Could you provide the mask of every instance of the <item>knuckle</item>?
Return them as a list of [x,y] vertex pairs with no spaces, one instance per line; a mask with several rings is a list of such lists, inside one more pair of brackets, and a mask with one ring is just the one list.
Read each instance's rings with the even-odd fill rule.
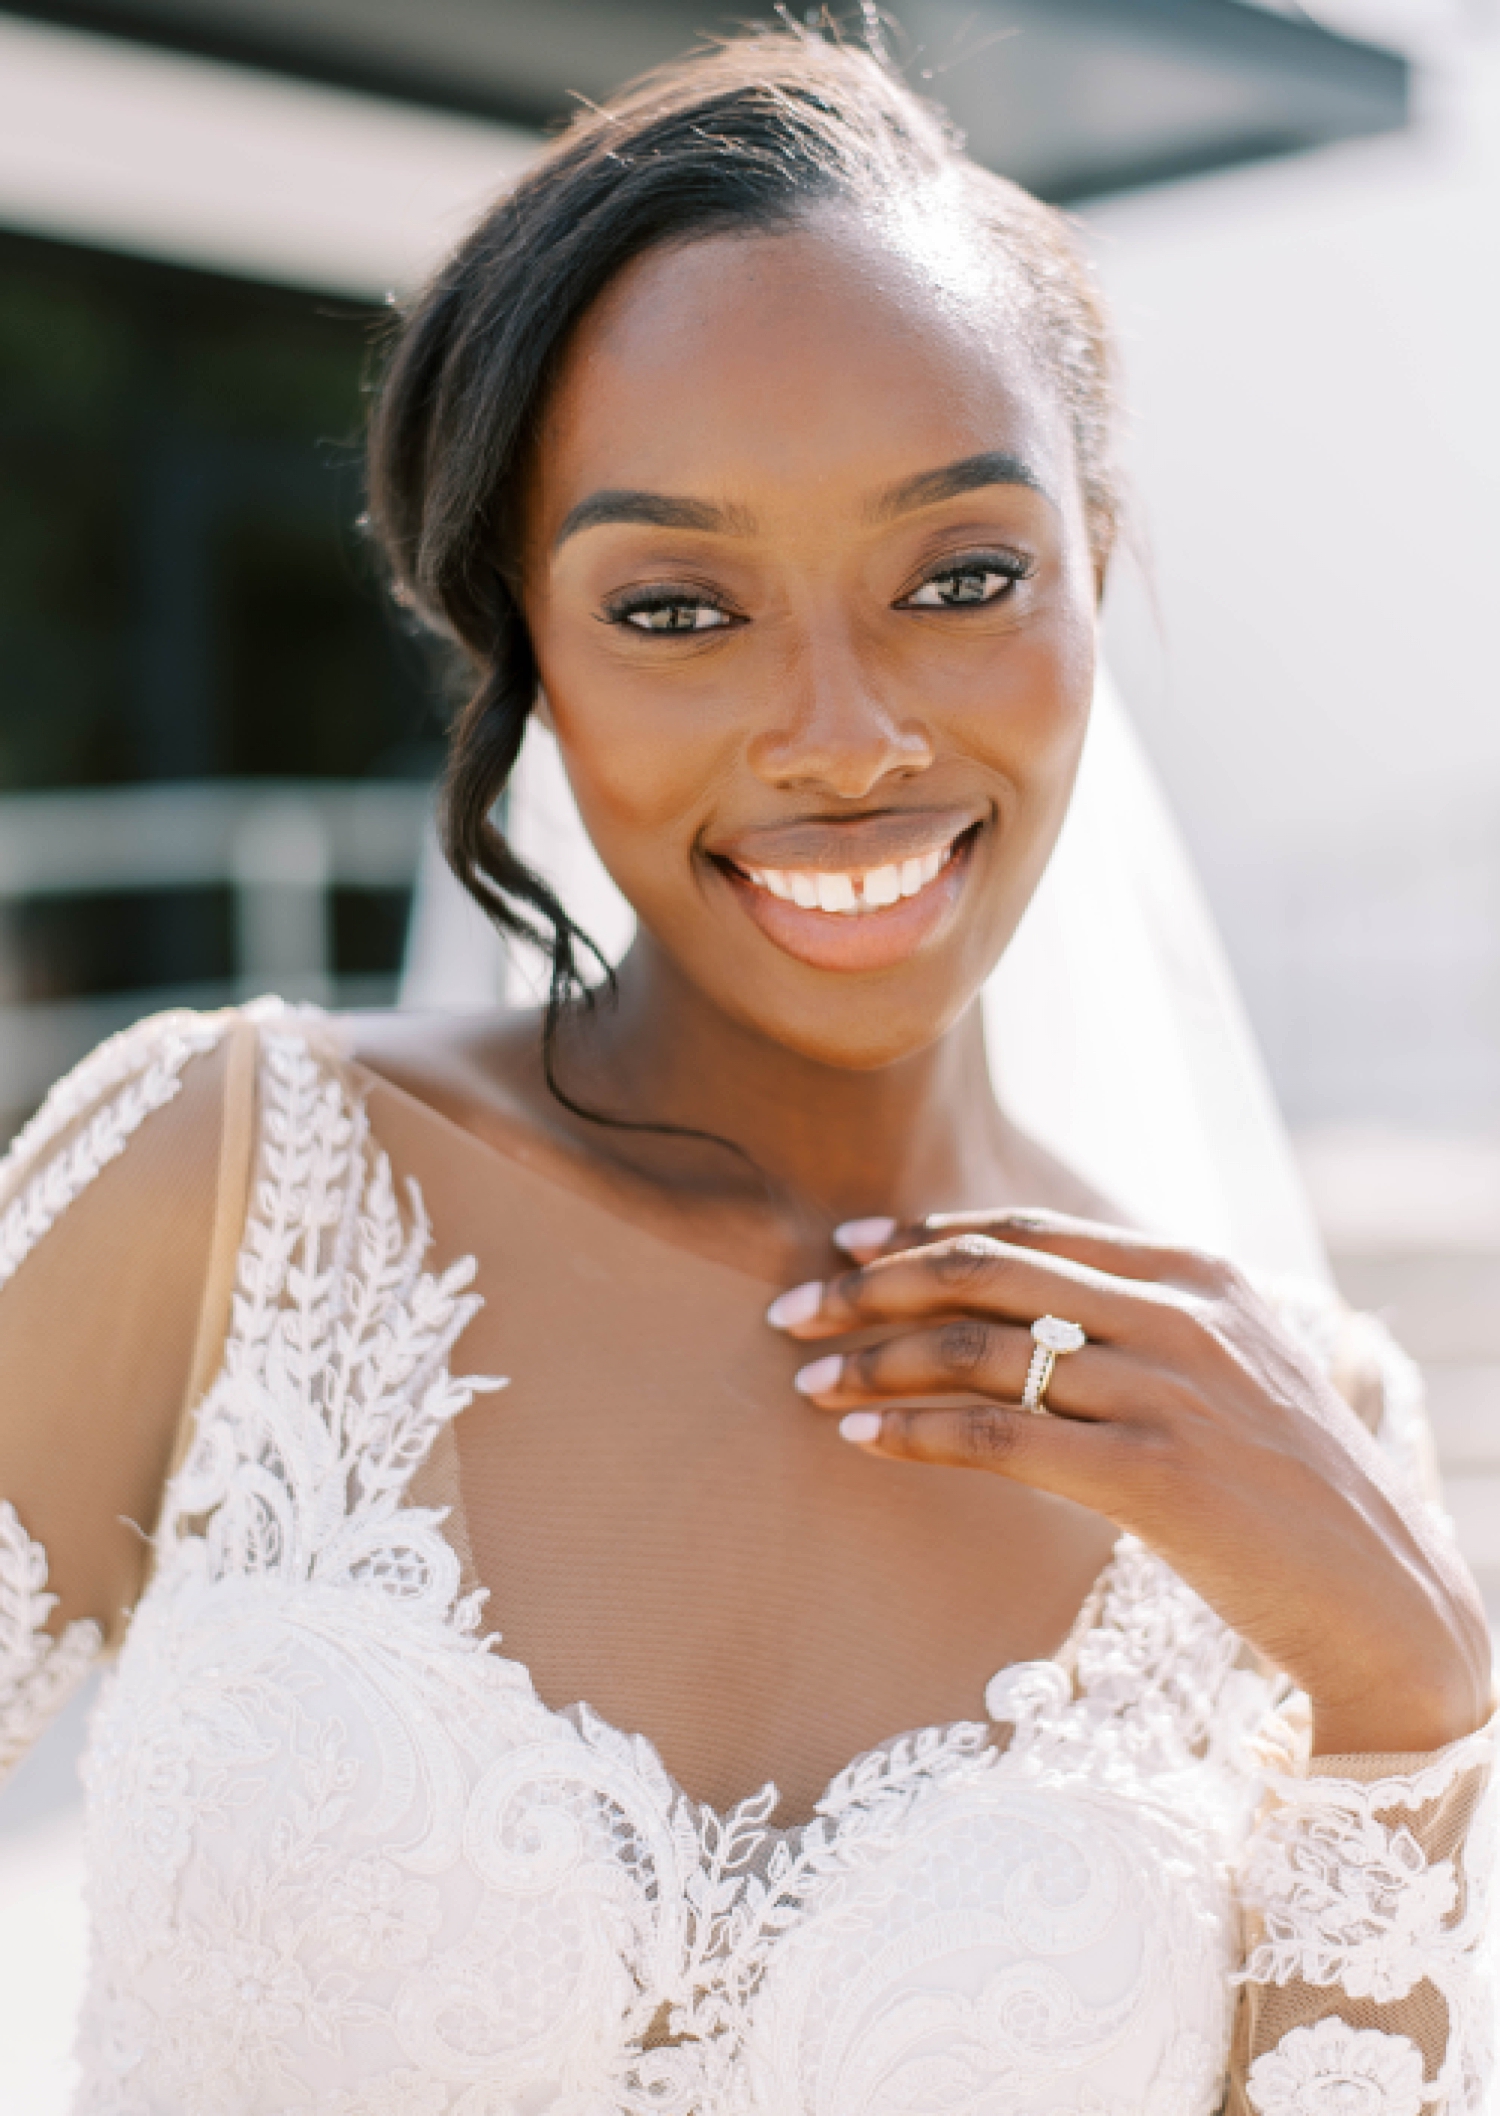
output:
[[910,1407],[893,1406],[884,1409],[881,1438],[884,1451],[895,1456],[907,1458],[918,1458],[923,1454],[916,1422],[916,1414]]
[[1121,1467],[1141,1499],[1158,1518],[1177,1515],[1188,1497],[1189,1469],[1187,1452],[1172,1429],[1158,1425],[1138,1424],[1120,1438],[1126,1443]]
[[867,1302],[868,1281],[863,1270],[855,1269],[835,1277],[825,1286],[823,1304],[825,1312],[860,1314]]
[[1064,1216],[1042,1208],[1027,1207],[1007,1209],[995,1215],[994,1222],[996,1227],[1010,1233],[1046,1235],[1064,1231],[1065,1224]]
[[978,1233],[968,1233],[931,1250],[928,1257],[929,1268],[938,1284],[948,1291],[968,1291],[991,1280],[1000,1266],[1002,1251],[994,1238]]
[[841,1390],[847,1392],[878,1393],[880,1382],[880,1366],[884,1345],[870,1345],[855,1350],[845,1356],[840,1379]]
[[961,1435],[965,1453],[976,1462],[991,1465],[1012,1459],[1016,1451],[1020,1432],[1018,1421],[986,1406],[976,1405],[965,1409],[961,1416]]
[[1239,1283],[1240,1275],[1232,1262],[1218,1253],[1196,1248],[1188,1248],[1177,1252],[1174,1271],[1184,1284],[1214,1300],[1226,1298],[1234,1292]]
[[986,1364],[992,1348],[993,1334],[989,1326],[973,1318],[961,1318],[945,1325],[937,1332],[936,1351],[939,1363],[945,1372],[959,1376],[972,1375]]
[[1160,1296],[1156,1302],[1156,1332],[1167,1351],[1178,1354],[1189,1354],[1211,1329],[1212,1302],[1195,1293]]

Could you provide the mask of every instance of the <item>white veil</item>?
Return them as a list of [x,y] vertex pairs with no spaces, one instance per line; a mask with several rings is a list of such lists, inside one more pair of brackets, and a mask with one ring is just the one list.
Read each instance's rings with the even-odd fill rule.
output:
[[[1328,1266],[1253,1037],[1183,844],[1112,684],[1101,676],[1075,797],[1056,852],[1016,938],[982,994],[986,1032],[996,1089],[1008,1114],[1140,1222],[1230,1255],[1250,1269],[1324,1278]],[[617,961],[633,933],[633,917],[583,832],[554,743],[533,721],[512,786],[507,825],[518,853],[550,880],[580,924]],[[419,878],[401,1000],[408,1005],[484,1005],[540,990],[538,964],[507,954],[487,923],[459,889],[432,846]]]

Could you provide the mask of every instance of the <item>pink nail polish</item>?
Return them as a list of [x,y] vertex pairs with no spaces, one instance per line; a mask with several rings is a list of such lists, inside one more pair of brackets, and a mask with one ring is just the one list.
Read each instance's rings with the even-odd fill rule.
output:
[[840,1420],[839,1431],[842,1438],[855,1445],[867,1445],[879,1439],[881,1428],[881,1414],[870,1411],[856,1411],[848,1414]]
[[812,1396],[828,1393],[837,1386],[844,1363],[842,1355],[830,1354],[810,1363],[799,1370],[794,1378],[794,1385],[801,1394]]
[[802,1284],[778,1296],[769,1306],[766,1312],[766,1321],[774,1327],[784,1329],[793,1328],[813,1319],[818,1313],[822,1302],[823,1286],[818,1280]]
[[849,1253],[879,1249],[895,1232],[897,1221],[887,1215],[846,1220],[834,1229],[833,1238],[835,1245]]

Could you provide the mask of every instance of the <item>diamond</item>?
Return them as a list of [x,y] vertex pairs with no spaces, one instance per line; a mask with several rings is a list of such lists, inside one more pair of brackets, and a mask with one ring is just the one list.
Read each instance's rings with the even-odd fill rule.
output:
[[1057,1355],[1072,1353],[1082,1348],[1087,1341],[1086,1334],[1082,1328],[1071,1321],[1048,1315],[1039,1319],[1032,1325],[1031,1332],[1035,1342]]

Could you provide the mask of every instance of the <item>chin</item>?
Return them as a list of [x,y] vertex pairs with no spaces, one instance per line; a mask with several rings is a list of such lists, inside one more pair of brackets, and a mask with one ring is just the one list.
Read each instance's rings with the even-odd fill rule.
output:
[[979,989],[977,985],[941,1002],[926,994],[898,999],[862,995],[857,1003],[836,988],[843,980],[830,978],[827,996],[812,1003],[761,1012],[748,1009],[742,996],[725,1009],[760,1037],[793,1052],[810,1063],[835,1071],[870,1073],[897,1066],[936,1044],[972,1005]]

